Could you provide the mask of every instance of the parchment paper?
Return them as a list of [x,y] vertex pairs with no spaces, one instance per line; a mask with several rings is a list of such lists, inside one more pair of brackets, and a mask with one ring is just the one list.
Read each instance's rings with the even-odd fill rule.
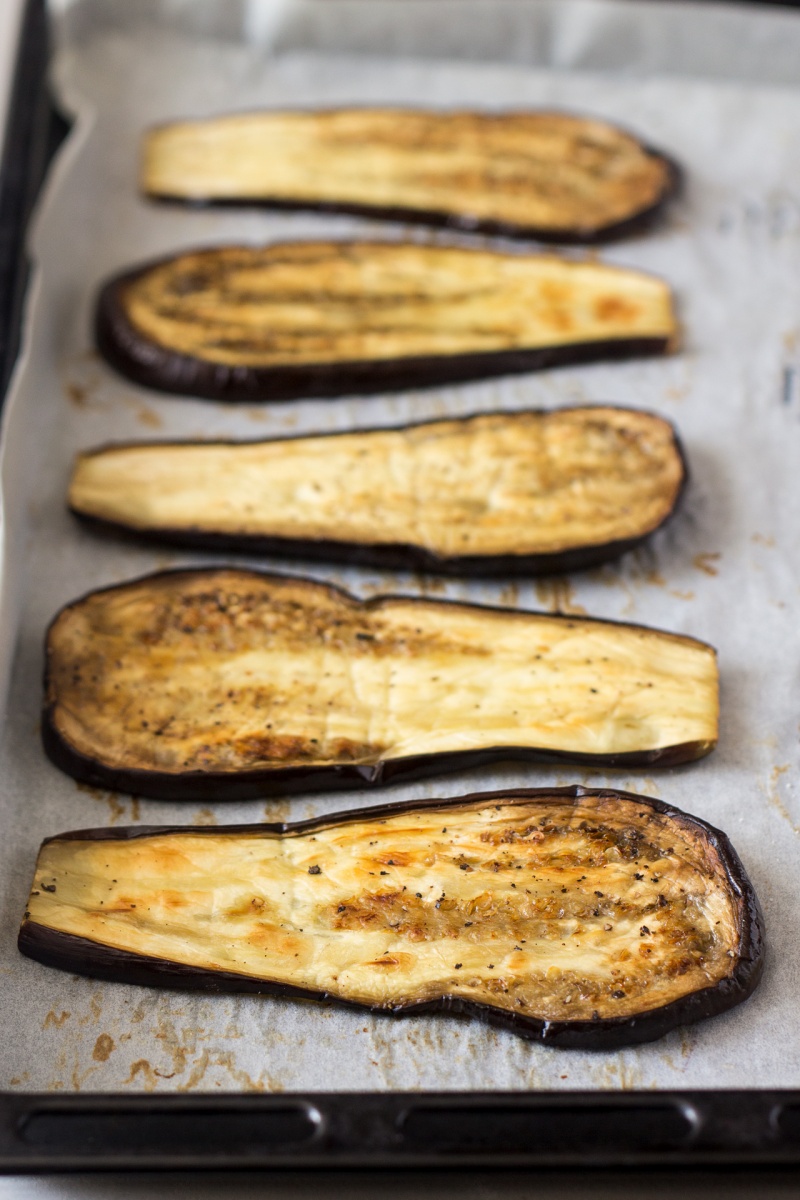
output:
[[[39,1090],[645,1088],[799,1086],[800,824],[797,624],[800,511],[800,91],[660,78],[631,80],[574,71],[406,58],[270,52],[268,39],[247,43],[172,30],[155,8],[125,33],[77,23],[67,28],[56,71],[62,102],[78,114],[77,128],[50,181],[32,241],[39,268],[28,311],[26,350],[4,418],[2,457],[4,562],[1,658],[17,648],[1,745],[0,1087]],[[718,750],[701,763],[652,775],[517,768],[473,771],[379,792],[201,807],[141,801],[79,787],[46,762],[37,739],[43,634],[56,608],[86,591],[163,567],[221,560],[126,545],[82,531],[63,508],[73,453],[110,439],[260,436],[403,422],[449,414],[593,401],[642,406],[664,414],[679,425],[693,477],[681,512],[648,549],[595,572],[536,583],[477,585],[265,559],[254,564],[335,580],[363,597],[391,589],[632,620],[710,639],[720,650],[723,725]],[[65,829],[110,824],[295,819],[386,799],[457,795],[474,789],[573,782],[619,786],[661,797],[725,829],[745,862],[766,913],[770,950],[765,980],[751,1002],[723,1016],[639,1049],[594,1054],[548,1050],[449,1016],[394,1020],[306,1004],[254,998],[208,998],[99,983],[47,969],[17,955],[15,938],[40,840]],[[395,395],[232,408],[150,393],[116,377],[91,351],[90,316],[96,284],[106,275],[147,256],[219,241],[362,234],[448,238],[345,218],[246,211],[192,211],[145,203],[136,193],[137,142],[150,121],[266,105],[421,102],[494,108],[544,104],[600,114],[627,124],[685,164],[688,189],[656,232],[603,250],[605,259],[658,272],[674,285],[685,330],[684,348],[670,359],[578,367],[498,381]]]

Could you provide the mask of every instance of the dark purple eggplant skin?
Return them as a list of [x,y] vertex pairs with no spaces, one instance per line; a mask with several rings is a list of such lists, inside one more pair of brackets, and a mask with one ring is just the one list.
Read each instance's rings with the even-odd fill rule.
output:
[[[428,1012],[445,1012],[480,1020],[544,1045],[570,1049],[608,1050],[656,1040],[677,1027],[722,1014],[750,997],[763,975],[765,953],[764,918],[754,890],[737,853],[723,831],[664,802],[615,789],[588,789],[576,784],[569,787],[507,790],[490,793],[476,793],[444,800],[410,801],[336,813],[296,823],[248,824],[224,827],[224,833],[303,833],[347,823],[368,813],[371,818],[390,817],[406,811],[443,810],[464,804],[502,802],[514,797],[525,800],[554,796],[575,801],[587,796],[628,800],[701,831],[720,856],[732,890],[741,904],[742,928],[738,960],[732,974],[715,985],[690,994],[659,1008],[632,1017],[566,1022],[542,1020],[514,1012],[506,1012],[466,1000],[444,997],[438,1000],[390,1008],[372,1008],[312,990],[256,980],[235,973],[200,969],[103,946],[90,940],[48,929],[25,918],[18,937],[19,952],[45,965],[113,982],[223,994],[239,992],[318,1001],[395,1016],[410,1016]],[[72,831],[58,836],[58,840],[125,840],[174,833],[218,835],[221,827],[195,826],[140,826]]]
[[55,766],[78,781],[97,788],[156,800],[209,802],[238,801],[291,795],[384,787],[426,779],[458,771],[510,762],[563,766],[568,760],[569,764],[618,768],[678,766],[697,757],[696,743],[686,743],[659,750],[611,755],[563,755],[553,752],[503,746],[478,750],[406,757],[366,766],[348,764],[317,767],[297,767],[225,774],[220,772],[187,772],[180,774],[163,774],[135,769],[113,769],[77,752],[63,741],[53,725],[51,711],[48,707],[42,716],[42,743],[46,755]]
[[[173,801],[237,801],[298,794],[383,787],[425,779],[452,772],[507,762],[559,765],[570,764],[616,768],[643,767],[672,767],[696,760],[701,744],[689,742],[652,750],[603,755],[565,754],[525,747],[503,746],[392,759],[368,765],[347,764],[277,768],[234,773],[190,771],[172,774],[138,769],[113,769],[77,751],[62,739],[53,722],[53,705],[44,705],[41,720],[41,734],[44,753],[59,770],[92,787],[158,800]],[[191,567],[142,576],[104,589],[94,589],[61,608],[52,619],[46,637],[62,612],[91,595],[151,579],[187,572]],[[507,607],[450,600],[437,600],[454,606],[508,613]],[[358,602],[367,607],[385,600],[414,601],[414,596],[389,594]],[[283,576],[273,572],[254,572],[268,579],[288,579],[319,585],[322,581],[300,576]],[[629,622],[581,616],[580,621],[652,629]],[[324,586],[352,600],[358,599],[345,589],[326,581]],[[535,614],[530,610],[515,610],[569,621],[573,619],[569,614]],[[50,689],[47,662],[43,682],[45,697]]]
[[125,286],[158,264],[152,262],[109,280],[100,291],[95,309],[94,336],[96,349],[118,373],[140,385],[160,392],[224,402],[255,403],[403,391],[530,372],[555,366],[665,354],[671,339],[658,337],[615,339],[533,349],[453,355],[419,356],[388,360],[369,360],[261,368],[224,365],[177,353],[142,336],[129,320],[119,295]]
[[[398,543],[370,544],[330,540],[315,540],[215,533],[202,530],[166,529],[138,531],[124,524],[89,516],[69,506],[69,511],[89,529],[136,542],[155,542],[194,550],[304,559],[313,562],[368,566],[389,570],[406,570],[429,574],[479,578],[544,576],[588,569],[616,559],[637,548],[673,518],[684,496],[690,477],[685,451],[677,431],[672,426],[674,445],[682,465],[682,481],[671,510],[660,523],[637,537],[574,548],[556,553],[529,555],[467,555],[448,557],[439,556],[419,546]],[[359,428],[362,433],[397,431],[440,423],[441,417],[424,422],[414,422],[399,426]],[[268,440],[278,442],[289,442],[315,436],[335,437],[350,435],[353,430],[323,434],[306,433]],[[465,420],[492,415],[484,410],[468,415]],[[214,444],[240,445],[233,439],[217,439]],[[165,440],[158,445],[201,444]],[[144,443],[113,443],[117,447],[140,445]],[[520,412],[543,412],[552,410],[537,409]],[[586,406],[565,406],[565,410]],[[112,447],[97,447],[97,452]],[[255,443],[265,439],[251,439]]]
[[397,206],[377,206],[349,203],[295,201],[283,199],[251,200],[222,199],[210,200],[187,200],[183,197],[153,192],[144,193],[146,200],[198,210],[216,208],[265,209],[275,211],[303,211],[361,217],[365,219],[444,229],[455,232],[566,246],[594,246],[635,236],[649,230],[662,216],[666,207],[683,191],[685,180],[683,170],[674,158],[648,144],[640,143],[646,154],[664,164],[668,173],[668,181],[662,194],[654,204],[631,217],[605,226],[569,232],[513,223]]
[[195,550],[305,560],[313,563],[354,565],[389,570],[406,570],[428,575],[471,578],[521,578],[564,574],[598,566],[618,558],[636,548],[649,538],[654,530],[637,537],[552,554],[524,555],[439,557],[421,547],[405,544],[362,544],[330,540],[315,541],[273,537],[220,534],[197,531],[161,529],[157,531],[138,531],[117,523],[88,516],[71,508],[72,513],[88,528],[101,535],[105,534],[139,543],[152,542]]

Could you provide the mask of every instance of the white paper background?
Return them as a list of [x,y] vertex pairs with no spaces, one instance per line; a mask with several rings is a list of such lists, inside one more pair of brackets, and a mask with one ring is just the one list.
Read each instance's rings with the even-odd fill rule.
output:
[[[1,943],[0,1088],[66,1090],[557,1088],[800,1086],[796,880],[800,877],[800,798],[796,792],[798,713],[797,609],[800,488],[795,480],[800,446],[800,93],[654,78],[636,81],[520,67],[356,57],[269,55],[265,48],[150,31],[72,35],[57,65],[63,99],[81,114],[80,128],[58,165],[33,238],[40,271],[31,306],[26,359],[5,417],[3,456],[6,657],[19,611],[17,652],[2,746]],[[70,462],[75,451],[114,438],[253,436],[393,423],[488,409],[613,401],[657,410],[678,423],[693,477],[681,514],[647,549],[597,572],[527,585],[446,583],[395,573],[312,568],[363,596],[390,589],[629,619],[699,636],[718,645],[722,675],[722,729],[719,749],[702,763],[648,777],[621,773],[502,769],[475,771],[389,791],[219,806],[171,805],[88,791],[54,770],[37,741],[43,632],[56,608],[87,590],[170,565],[220,560],[127,546],[83,532],[63,509]],[[575,782],[615,785],[657,795],[726,829],[746,864],[765,909],[771,949],[764,981],[754,999],[734,1012],[639,1049],[591,1054],[546,1050],[454,1018],[389,1019],[283,1001],[203,997],[96,983],[47,969],[19,957],[13,945],[38,843],[61,829],[108,824],[298,819],[358,804],[489,788]],[[342,234],[433,236],[349,219],[259,212],[191,211],[146,204],[136,194],[136,147],[142,127],[159,119],[258,106],[396,102],[486,106],[552,105],[604,115],[631,126],[685,164],[687,191],[655,233],[604,250],[604,259],[661,273],[675,288],[685,329],[684,349],[670,359],[582,367],[473,385],[386,396],[238,408],[156,396],[115,377],[91,351],[90,316],[97,281],[140,258],[192,245]],[[302,573],[303,563],[263,559],[265,566]]]

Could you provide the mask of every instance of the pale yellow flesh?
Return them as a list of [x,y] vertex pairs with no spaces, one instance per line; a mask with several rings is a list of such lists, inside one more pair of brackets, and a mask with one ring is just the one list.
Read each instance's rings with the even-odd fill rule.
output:
[[634,538],[655,529],[672,511],[684,476],[683,466],[670,424],[646,413],[600,407],[541,413],[500,414],[374,432],[243,444],[149,444],[112,447],[78,457],[69,490],[69,505],[79,513],[141,531],[200,531],[223,535],[265,536],[302,540],[419,546],[438,556],[543,554]]
[[302,204],[352,204],[464,217],[542,230],[580,234],[620,223],[657,204],[671,184],[668,165],[647,152],[634,138],[601,121],[563,114],[520,112],[489,114],[380,109],[347,109],[318,112],[262,112],[165,125],[149,132],[144,143],[142,190],[154,195],[191,200],[287,201]]
[[149,268],[122,285],[118,299],[129,322],[139,335],[175,353],[225,365],[261,368],[322,363],[344,363],[529,350],[552,346],[636,339],[676,340],[677,329],[669,287],[657,278],[632,270],[538,255],[524,255],[409,243],[309,241],[258,247],[225,247],[183,254]]
[[618,797],[566,803],[554,798],[536,804],[522,800],[413,811],[379,820],[361,815],[351,823],[300,835],[225,832],[164,834],[126,841],[53,840],[41,849],[28,908],[31,922],[115,948],[196,967],[289,984],[378,1007],[455,995],[541,1019],[582,1020],[648,1011],[722,979],[737,966],[742,912],[716,851],[693,826]]
[[717,738],[718,684],[715,651],[694,640],[642,628],[401,598],[363,604],[321,584],[232,570],[210,570],[157,576],[78,601],[58,617],[48,636],[48,699],[56,732],[77,751],[110,767],[177,773],[189,771],[233,772],[339,763],[370,764],[386,760],[491,747],[535,747],[571,754],[627,754],[692,743],[698,756],[712,747]]

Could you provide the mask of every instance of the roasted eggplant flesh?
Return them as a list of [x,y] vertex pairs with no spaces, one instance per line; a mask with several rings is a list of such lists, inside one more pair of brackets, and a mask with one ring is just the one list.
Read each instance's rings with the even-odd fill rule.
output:
[[257,548],[271,541],[292,550],[330,545],[332,555],[347,558],[348,547],[359,549],[362,562],[370,547],[394,546],[443,565],[465,559],[517,559],[535,568],[539,559],[590,551],[606,548],[609,557],[657,529],[675,509],[685,478],[683,459],[671,425],[656,416],[632,410],[595,407],[540,412],[500,413],[385,430],[241,443],[150,443],[110,446],[78,457],[69,491],[69,505],[75,513],[121,529],[173,540]]
[[166,390],[235,399],[274,398],[409,386],[528,369],[555,361],[624,354],[662,352],[676,343],[677,331],[670,290],[663,281],[634,270],[554,257],[409,243],[307,241],[258,247],[229,246],[186,252],[116,277],[101,290],[97,315],[97,344],[112,364],[139,381]]
[[48,631],[44,745],[57,763],[81,779],[147,795],[194,798],[204,776],[218,797],[264,793],[295,775],[308,787],[376,784],[406,773],[429,774],[443,768],[513,757],[624,763],[678,762],[696,758],[712,749],[717,738],[718,686],[715,652],[704,643],[644,627],[405,597],[377,597],[365,602],[316,581],[228,569],[169,572],[92,594],[62,610]]
[[50,839],[41,849],[19,946],[26,954],[73,970],[119,980],[324,997],[393,1012],[440,1005],[472,1009],[535,1038],[582,1029],[584,1044],[641,1040],[736,1004],[756,985],[760,966],[761,935],[757,903],[739,862],[724,836],[673,808],[632,794],[572,789],[465,797],[458,801],[413,802],[287,826],[85,831]]
[[474,112],[358,108],[333,110],[258,112],[168,124],[152,129],[145,138],[142,174],[142,189],[151,196],[193,202],[249,202],[352,211],[565,241],[592,241],[619,233],[659,207],[675,188],[676,170],[666,158],[623,131],[601,120],[554,112]]

